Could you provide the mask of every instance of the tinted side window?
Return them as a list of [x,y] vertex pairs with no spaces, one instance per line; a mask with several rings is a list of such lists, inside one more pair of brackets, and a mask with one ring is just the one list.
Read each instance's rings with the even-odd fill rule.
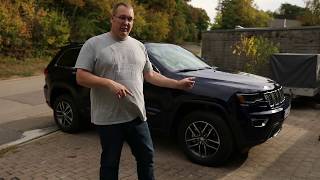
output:
[[63,53],[60,57],[57,63],[57,65],[61,66],[70,67],[74,67],[79,53],[80,52],[80,48],[72,48],[74,49],[69,49],[63,52]]

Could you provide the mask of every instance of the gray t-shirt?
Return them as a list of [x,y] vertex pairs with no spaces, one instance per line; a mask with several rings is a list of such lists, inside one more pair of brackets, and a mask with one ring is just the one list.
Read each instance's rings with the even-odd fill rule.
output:
[[117,41],[112,37],[111,33],[106,33],[91,38],[85,42],[78,57],[75,67],[87,70],[95,75],[113,80],[125,86],[134,96],[127,95],[126,97],[120,99],[107,88],[99,87],[91,88],[90,99],[91,97],[91,120],[94,124],[101,125],[108,125],[122,123],[130,121],[138,117],[145,121],[146,119],[146,115],[143,91],[143,72],[147,72],[152,70],[152,66],[148,58],[144,44],[129,36],[124,41]]

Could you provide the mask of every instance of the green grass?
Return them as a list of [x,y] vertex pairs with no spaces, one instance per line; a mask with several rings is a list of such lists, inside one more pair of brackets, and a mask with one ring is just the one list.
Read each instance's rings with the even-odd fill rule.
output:
[[0,56],[0,79],[6,79],[18,77],[25,77],[29,76],[38,75],[42,73],[44,68],[45,68],[51,59],[51,57],[32,58],[28,58],[21,60],[16,59],[16,58],[4,56]]

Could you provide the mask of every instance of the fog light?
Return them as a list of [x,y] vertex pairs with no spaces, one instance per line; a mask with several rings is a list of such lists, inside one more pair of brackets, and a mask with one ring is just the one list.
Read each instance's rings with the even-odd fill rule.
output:
[[251,120],[252,126],[257,127],[264,127],[267,123],[269,119],[267,118],[251,118]]

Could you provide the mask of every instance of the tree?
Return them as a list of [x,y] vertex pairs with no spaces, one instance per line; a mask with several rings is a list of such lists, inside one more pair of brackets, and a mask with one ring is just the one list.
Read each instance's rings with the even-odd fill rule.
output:
[[[188,1],[184,0],[165,0],[167,1],[159,0],[137,0],[138,4],[143,6],[148,12],[144,15],[147,24],[152,24],[156,23],[159,28],[163,28],[165,29],[152,30],[156,32],[161,32],[162,34],[167,33],[167,35],[161,37],[166,37],[166,39],[162,39],[170,42],[174,42],[179,43],[183,41],[198,41],[201,37],[201,31],[208,29],[209,23],[209,18],[204,10],[199,8],[195,8],[187,4]],[[165,22],[152,22],[149,20],[155,21],[159,21],[153,18],[148,16],[153,16],[158,15],[154,12],[160,12],[164,15],[161,19]],[[155,39],[155,36],[149,31],[145,31],[144,35],[144,39],[150,37],[150,40]],[[153,29],[147,25],[145,27],[150,30]],[[167,19],[169,23],[167,27],[166,23]],[[139,13],[139,10],[134,12]],[[135,28],[133,34],[135,34]],[[156,39],[161,40],[157,38]]]
[[267,62],[271,55],[279,52],[279,44],[277,44],[268,39],[261,36],[253,36],[247,37],[242,35],[240,41],[236,42],[233,48],[233,54],[240,56],[246,57],[246,62],[244,66],[244,70],[247,72],[255,74],[259,73]]
[[[158,42],[165,40],[167,38],[169,30],[169,18],[167,13],[159,12],[152,12],[153,15],[146,18],[148,22],[147,27],[146,26],[148,33],[147,32],[148,40]],[[162,20],[159,20],[160,19]]]
[[215,15],[214,23],[212,24],[210,29],[212,30],[217,29],[222,29],[222,16],[221,12],[217,12],[216,17]]
[[218,8],[218,13],[219,17],[217,18],[218,22],[215,23],[214,27],[217,27],[227,29],[231,29],[235,28],[235,26],[239,25],[245,27],[260,27],[267,26],[269,21],[271,17],[266,13],[262,11],[257,10],[254,4],[253,5],[253,0],[222,0],[219,5]]
[[10,55],[10,56],[14,55],[17,57],[22,57],[30,47],[31,43],[30,43],[32,35],[31,34],[31,30],[32,26],[31,26],[30,22],[32,22],[32,17],[34,9],[33,8],[33,1],[27,1],[23,0],[18,2],[9,0],[1,0],[0,7],[0,25],[1,29],[0,32],[0,51],[4,54]]
[[186,20],[181,12],[177,11],[175,15],[170,18],[170,31],[168,35],[168,41],[171,42],[181,43],[185,38],[188,33],[187,25]]
[[283,3],[285,4],[281,4],[281,5],[277,12],[274,13],[274,17],[284,19],[297,19],[301,18],[304,14],[305,12],[305,8],[304,8],[294,5],[287,3]]
[[56,48],[60,47],[64,45],[69,41],[70,31],[70,27],[67,18],[55,11],[49,11],[45,13],[45,16],[39,19],[39,23],[42,30],[41,39],[42,46],[48,48]]
[[91,0],[48,0],[44,1],[40,0],[0,0],[0,50],[2,54],[16,56],[16,57],[34,54],[39,55],[47,54],[47,49],[54,49],[70,42],[82,42],[95,35],[103,33],[110,30],[110,19],[112,15],[111,9],[114,4],[121,1],[128,2],[133,5],[135,12],[135,21],[131,35],[138,39],[149,41],[167,41],[175,43],[179,43],[185,41],[198,41],[201,37],[201,31],[207,30],[209,23],[209,18],[204,10],[199,8],[195,8],[188,4],[189,0]]
[[147,40],[148,38],[146,31],[147,31],[147,28],[146,28],[148,24],[147,20],[145,19],[148,15],[148,11],[146,10],[144,6],[140,5],[136,5],[135,8],[135,16],[134,25],[132,30],[131,35],[132,36],[138,39],[143,40]]
[[320,25],[320,1],[318,0],[308,0],[306,3],[306,9],[305,13],[301,19],[303,25],[308,26]]
[[196,8],[190,7],[190,9],[192,16],[191,15],[192,19],[196,27],[197,33],[198,31],[196,39],[200,40],[201,38],[201,32],[207,30],[209,26],[209,22],[210,20],[204,9],[198,8]]

